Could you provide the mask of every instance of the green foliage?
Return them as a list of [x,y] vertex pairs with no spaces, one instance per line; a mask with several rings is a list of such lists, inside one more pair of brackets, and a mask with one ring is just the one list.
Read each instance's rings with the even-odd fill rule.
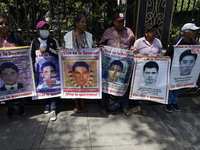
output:
[[[194,1],[195,0],[190,0],[189,6],[188,4],[189,0],[177,0],[177,5],[176,9],[174,6],[174,11],[172,25],[170,33],[171,39],[170,37],[170,42],[174,39],[178,37],[180,32],[183,25],[188,22],[192,22],[196,24],[198,26],[200,26],[200,18],[198,23],[197,21],[197,17],[200,7],[200,0],[196,0],[195,4]],[[193,16],[193,18],[191,18],[192,14],[192,11],[194,11]],[[181,15],[181,19],[180,17]]]

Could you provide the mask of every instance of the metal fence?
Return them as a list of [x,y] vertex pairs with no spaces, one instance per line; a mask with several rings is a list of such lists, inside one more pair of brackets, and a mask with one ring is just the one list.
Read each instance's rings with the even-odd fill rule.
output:
[[[170,39],[172,40],[178,36],[179,32],[180,31],[182,26],[186,23],[190,22],[194,23],[198,26],[200,26],[200,0],[174,0],[174,9],[172,22],[170,35]],[[196,35],[196,40],[199,41],[199,35],[200,37],[199,31]]]
[[0,9],[0,13],[5,13],[9,16],[10,20],[10,29],[19,34],[24,40],[28,44],[30,44],[32,40],[37,37],[36,25],[38,21],[43,20],[47,21],[50,25],[50,32],[52,36],[58,40],[59,44],[62,44],[63,37],[66,33],[74,28],[74,17],[78,14],[82,14],[87,17],[88,25],[88,31],[92,33],[95,41],[98,42],[105,29],[112,25],[112,20],[115,12],[115,8],[122,3],[122,0],[118,0],[118,5],[116,0],[56,0],[14,0],[1,0],[4,1],[0,5],[4,5]]
[[[87,30],[93,34],[94,40],[97,44],[101,37],[103,33],[108,27],[112,26],[112,20],[114,15],[116,11],[122,10],[126,12],[126,26],[131,28],[135,34],[136,30],[136,18],[138,14],[137,7],[138,1],[142,2],[142,0],[1,0],[0,7],[0,12],[5,13],[9,16],[10,20],[10,29],[19,34],[23,38],[25,42],[29,45],[33,39],[37,38],[37,34],[36,27],[37,22],[41,20],[45,20],[51,25],[50,30],[51,35],[58,40],[59,44],[62,44],[63,37],[66,33],[74,28],[74,18],[76,15],[81,13],[87,17],[88,24],[88,28]],[[180,30],[183,24],[187,22],[194,22],[198,26],[200,26],[200,0],[174,0],[174,10],[171,28],[169,41],[177,37]],[[197,40],[199,40],[199,34],[198,32],[197,36]],[[145,0],[149,2],[153,0]],[[121,3],[126,2],[126,5]]]

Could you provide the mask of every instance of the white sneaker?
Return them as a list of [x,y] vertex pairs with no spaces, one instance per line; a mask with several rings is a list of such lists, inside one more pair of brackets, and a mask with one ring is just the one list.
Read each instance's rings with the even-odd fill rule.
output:
[[49,105],[46,105],[44,111],[45,114],[49,113]]
[[51,121],[55,121],[57,118],[55,110],[52,110],[51,112],[50,119]]

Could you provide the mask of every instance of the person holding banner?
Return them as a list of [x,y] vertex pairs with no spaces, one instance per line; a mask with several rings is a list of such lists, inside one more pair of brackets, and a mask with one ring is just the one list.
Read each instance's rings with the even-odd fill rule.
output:
[[[16,34],[10,31],[9,28],[9,20],[8,16],[4,15],[5,14],[0,14],[0,48],[5,47],[26,46],[25,45],[25,44],[21,38]],[[1,72],[0,70],[1,78],[4,80],[4,84],[5,83],[3,87],[1,87],[1,91],[5,91],[17,89],[23,87],[23,84],[19,83],[17,83],[18,73],[18,68],[15,64],[11,63],[5,63],[1,65]],[[7,118],[11,118],[14,117],[14,107],[13,100],[9,100],[5,101],[5,104],[8,108],[7,114]],[[19,101],[19,108],[18,106],[19,114],[22,116],[26,114],[25,106],[26,98],[20,98]],[[11,89],[11,87],[12,85],[14,85],[16,86]],[[12,81],[9,81],[10,78],[12,78]],[[10,90],[9,88],[10,86]]]
[[[69,49],[76,49],[93,48],[94,46],[93,37],[92,39],[92,34],[86,31],[87,27],[87,21],[85,16],[81,14],[78,14],[75,18],[75,30],[73,30],[67,33],[64,37],[63,43],[62,47]],[[85,71],[87,76],[88,72],[87,65],[81,66],[80,62],[79,65],[75,64],[76,68],[74,66],[74,70],[75,78],[77,82],[77,84],[81,85],[85,83],[85,80],[82,81],[77,81],[80,79],[76,78],[78,77],[77,73],[81,75]],[[74,112],[78,113],[85,112],[87,111],[87,107],[85,105],[84,99],[78,99],[74,99]],[[81,69],[81,73],[80,71]],[[80,102],[78,101],[80,100]]]
[[[123,13],[116,13],[114,17],[113,22],[114,26],[109,28],[104,32],[100,41],[99,44],[102,48],[105,45],[110,46],[116,48],[131,50],[133,49],[132,43],[133,45],[135,38],[133,33],[131,29],[126,27],[124,27],[124,22],[125,18]],[[100,112],[104,115],[106,114],[108,109],[107,110],[106,100],[110,99],[114,101],[115,101],[120,97],[112,95],[104,93],[103,92],[103,97],[101,101],[102,108]],[[129,100],[127,94],[128,96],[128,92],[126,92],[126,94],[122,97],[121,108],[123,111],[125,115],[130,116],[131,114],[131,112],[127,109],[129,106],[128,102]]]
[[[173,59],[174,51],[174,45],[197,45],[197,43],[194,39],[197,31],[198,29],[199,31],[200,27],[198,27],[193,23],[185,23],[181,29],[180,35],[180,37],[171,42],[170,46],[167,49],[166,53],[163,55],[168,56],[170,56],[172,60]],[[180,74],[183,75],[189,75],[191,71],[196,60],[196,58],[195,54],[191,54],[191,49],[188,55],[188,52],[183,52],[181,55],[179,59],[180,69]],[[177,103],[178,102],[178,98],[177,98],[179,93],[179,89],[177,90],[170,90],[169,92],[168,103],[165,108],[168,112],[172,112],[172,108],[174,108],[175,111],[181,111]],[[187,60],[189,59],[193,62],[186,68],[190,68],[189,69],[188,71],[181,71],[185,68],[183,64],[184,63],[183,60],[185,57],[185,60],[187,55]]]
[[[156,38],[156,29],[158,26],[157,24],[155,25],[151,23],[147,23],[143,28],[144,28],[144,37],[140,38],[135,41],[134,46],[133,53],[134,51],[137,55],[146,56],[144,55],[151,56],[162,56],[162,44],[160,40]],[[146,82],[145,82],[147,86],[156,84],[155,83],[156,79],[152,79],[156,77],[157,79],[158,65],[156,64],[151,63],[147,63],[150,64],[145,67],[144,65],[144,77]],[[140,113],[144,116],[148,115],[146,109],[148,105],[148,101],[142,100],[141,103],[141,108]],[[154,76],[148,76],[146,74],[148,68],[148,74],[150,73],[154,73]],[[151,78],[151,81],[149,81],[149,78]]]
[[[39,35],[39,38],[36,39],[32,41],[31,46],[31,52],[33,69],[35,65],[36,59],[36,51],[38,50],[43,54],[47,53],[52,56],[56,58],[58,58],[58,54],[57,51],[59,46],[57,40],[53,38],[49,37],[49,29],[50,25],[47,23],[43,21],[39,21],[41,22],[38,22],[36,28]],[[47,87],[45,88],[51,87],[57,84],[55,77],[56,71],[55,65],[51,62],[47,61],[48,62],[43,63],[41,70],[42,70],[42,75],[45,81],[44,82],[42,85],[39,85],[41,89]],[[50,119],[51,121],[55,121],[57,119],[56,112],[56,98],[50,98],[45,100],[45,106],[44,113],[49,113],[49,109],[51,113]],[[36,81],[39,77],[39,73],[34,69],[34,75]]]

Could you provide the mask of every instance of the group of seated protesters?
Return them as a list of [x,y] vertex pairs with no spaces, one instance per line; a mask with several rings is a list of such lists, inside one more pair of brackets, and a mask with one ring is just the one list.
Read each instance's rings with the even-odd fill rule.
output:
[[[162,56],[162,44],[160,40],[156,36],[156,31],[159,25],[150,23],[144,25],[144,37],[140,38],[135,41],[135,37],[131,29],[124,26],[124,22],[125,18],[123,13],[116,13],[113,19],[113,26],[109,28],[104,32],[100,41],[99,42],[99,46],[102,47],[105,45],[116,48],[124,49],[133,51],[136,55],[157,56]],[[74,30],[69,32],[64,36],[62,48],[75,49],[94,48],[94,44],[92,34],[86,31],[87,29],[87,21],[85,16],[80,14],[75,17],[75,25]],[[56,39],[49,36],[49,29],[50,25],[46,21],[41,21],[37,23],[36,29],[38,33],[39,37],[33,40],[30,47],[33,69],[35,64],[36,52],[38,50],[42,53],[47,53],[52,56],[58,59],[58,53],[59,45]],[[25,44],[21,38],[17,35],[9,30],[9,19],[5,14],[0,14],[0,47],[6,47],[25,46]],[[17,66],[12,63],[3,63],[0,68],[0,72],[1,78],[4,82],[4,84],[0,90],[5,91],[23,88],[23,84],[17,82],[18,74],[18,70]],[[186,23],[181,30],[181,36],[172,42],[168,48],[164,56],[169,56],[173,59],[174,49],[173,45],[195,45],[198,43],[194,40],[196,32],[200,27],[198,27],[192,23]],[[116,96],[109,94],[103,93],[102,97],[101,102],[102,107],[100,111],[102,115],[107,114],[108,110],[106,103],[107,99],[108,100],[116,101],[120,99],[120,108],[126,116],[130,116],[131,114],[130,110],[128,109],[129,105],[129,89],[122,97]],[[55,66],[50,63],[52,62],[46,62],[42,68],[42,75],[46,82],[39,86],[50,87],[56,84],[60,84],[59,81],[48,79],[46,74],[50,74],[50,76],[55,76],[56,72],[55,70]],[[179,90],[169,90],[169,96],[168,103],[165,108],[168,112],[172,112],[172,108],[176,111],[182,111],[177,104],[178,98]],[[45,106],[44,113],[51,113],[50,118],[51,121],[55,121],[57,119],[56,112],[56,98],[50,98],[45,100]],[[80,98],[81,99],[74,99],[74,112],[79,113],[86,112],[88,108],[86,107],[84,99]],[[8,108],[7,115],[8,119],[14,117],[14,107],[13,100],[8,100],[4,102]],[[19,104],[19,114],[22,116],[26,114],[25,103],[27,98],[18,98]],[[141,107],[140,111],[143,116],[147,115],[146,109],[148,105],[148,101],[141,100],[140,103]],[[119,70],[119,65],[114,64],[110,68],[110,74],[117,74],[117,70]],[[73,69],[73,72],[77,72],[79,68],[80,69],[88,69],[84,66],[80,66]],[[34,68],[34,79],[37,80],[38,74]],[[110,76],[111,83],[117,80],[114,77]],[[11,80],[10,76],[16,76]]]

